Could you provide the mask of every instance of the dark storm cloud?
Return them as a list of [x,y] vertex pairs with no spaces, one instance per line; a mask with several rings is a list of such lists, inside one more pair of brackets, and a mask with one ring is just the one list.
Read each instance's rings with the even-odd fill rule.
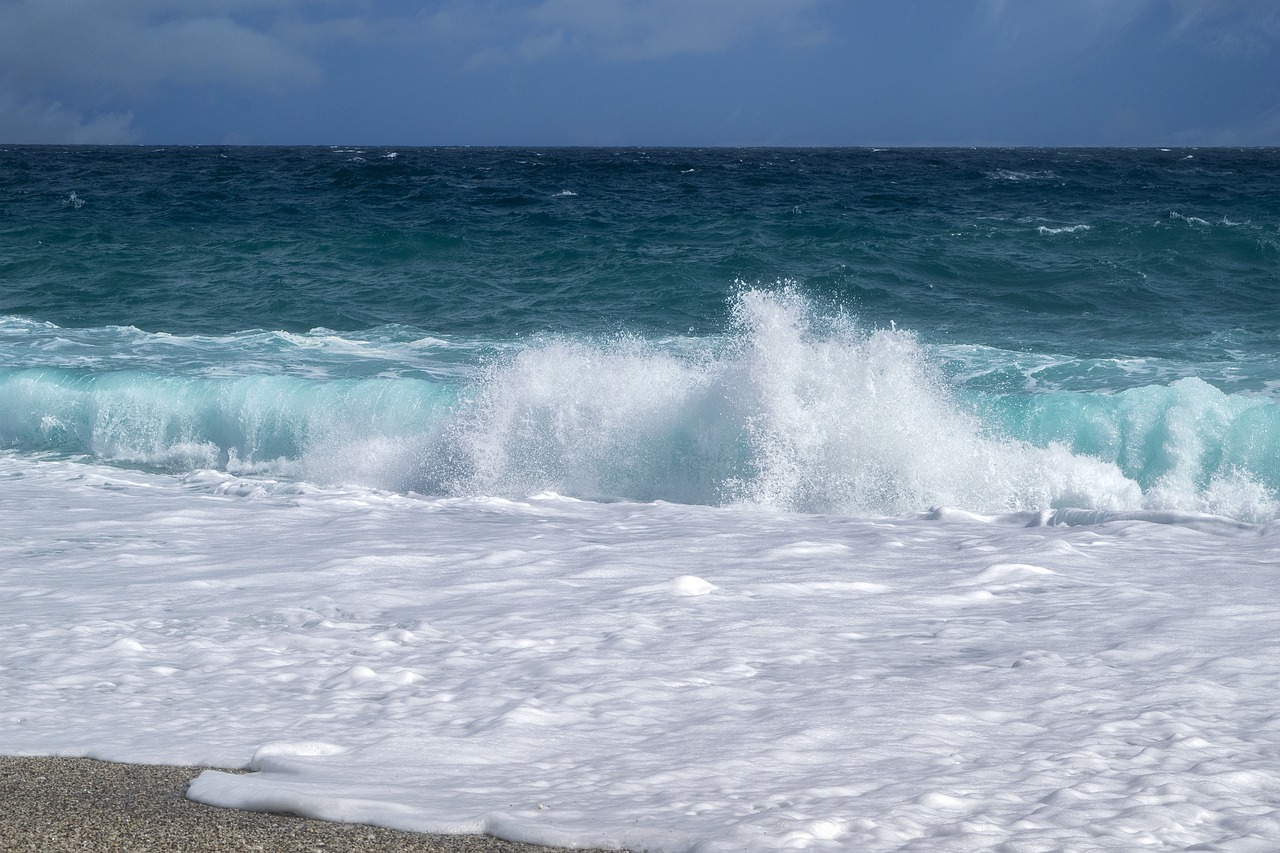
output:
[[313,142],[385,141],[400,144],[1220,144],[1280,143],[1280,8],[1274,3],[1230,0],[490,0],[0,0],[0,141]]

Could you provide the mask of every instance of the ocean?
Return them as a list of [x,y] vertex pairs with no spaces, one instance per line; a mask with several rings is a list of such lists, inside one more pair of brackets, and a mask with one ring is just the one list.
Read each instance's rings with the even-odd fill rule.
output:
[[252,768],[246,776],[207,770],[189,795],[204,802],[428,831],[479,832],[543,843],[679,852],[808,849],[861,851],[1270,850],[1280,845],[1280,584],[1280,150],[1266,149],[623,149],[83,147],[0,147],[0,753]]

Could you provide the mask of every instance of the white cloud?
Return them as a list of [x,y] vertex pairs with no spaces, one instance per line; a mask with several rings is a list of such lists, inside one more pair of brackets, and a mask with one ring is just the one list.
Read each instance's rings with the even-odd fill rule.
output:
[[106,3],[95,0],[10,0],[0,3],[0,81],[8,90],[32,92],[67,84],[98,94],[125,96],[170,83],[229,83],[249,87],[270,87],[309,82],[318,78],[318,68],[308,57],[265,29],[252,26],[231,14],[252,15],[290,5],[250,0],[128,0]]
[[20,102],[11,97],[0,95],[0,126],[3,130],[3,142],[11,144],[126,144],[138,142],[141,138],[141,131],[134,127],[132,113],[103,113],[87,119],[78,112],[66,108],[59,102],[44,105],[33,102]]
[[134,143],[142,137],[128,109],[105,110],[101,105],[135,105],[160,89],[176,85],[203,84],[272,91],[318,80],[321,72],[313,60],[274,30],[275,22],[299,4],[296,0],[0,0],[0,142]]

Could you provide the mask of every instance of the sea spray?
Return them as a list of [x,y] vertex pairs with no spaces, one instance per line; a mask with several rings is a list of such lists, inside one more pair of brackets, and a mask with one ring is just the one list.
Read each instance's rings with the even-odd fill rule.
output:
[[988,435],[979,421],[958,405],[913,333],[896,329],[862,330],[847,316],[824,317],[792,289],[776,293],[749,290],[741,295],[735,314],[743,341],[738,368],[748,401],[746,423],[753,451],[754,477],[741,484],[741,499],[765,506],[805,512],[898,513],[942,503],[990,512],[1065,505],[1117,508],[1140,503],[1140,493],[1114,466],[1070,454],[1055,446],[1044,449]]
[[678,356],[629,337],[606,342],[554,341],[530,348],[488,371],[450,429],[454,460],[462,460],[454,491],[521,496],[544,491],[580,496],[706,503],[740,503],[801,512],[894,514],[946,503],[991,513],[1067,505],[1114,509],[1142,507],[1142,491],[1113,464],[1070,453],[1059,445],[1037,448],[1026,442],[990,435],[976,417],[959,406],[912,332],[862,329],[844,314],[824,314],[792,287],[773,290],[745,289],[736,298],[732,333],[693,355]]
[[449,428],[455,472],[449,488],[455,492],[522,496],[547,490],[577,496],[706,503],[741,503],[801,512],[896,514],[944,504],[990,513],[1073,507],[1106,510],[1153,508],[1217,512],[1256,521],[1274,516],[1277,508],[1269,480],[1280,423],[1254,434],[1259,418],[1280,416],[1280,408],[1263,398],[1227,396],[1199,380],[1189,379],[1128,393],[1171,398],[1160,431],[1121,409],[1116,428],[1098,438],[1096,405],[1130,397],[1059,392],[1012,396],[1011,410],[1072,403],[1084,408],[1047,432],[1050,415],[1018,421],[962,400],[913,331],[863,328],[846,312],[823,310],[792,285],[769,289],[743,288],[734,298],[730,334],[677,353],[630,336],[601,341],[555,340],[530,347],[488,369]]
[[620,497],[635,500],[663,499],[691,503],[717,503],[725,477],[742,465],[742,435],[727,406],[719,363],[711,354],[700,360],[681,358],[633,337],[598,343],[562,340],[527,349],[486,373],[460,414],[453,435],[467,462],[465,473],[453,486],[466,492],[523,495],[549,490],[571,495]]

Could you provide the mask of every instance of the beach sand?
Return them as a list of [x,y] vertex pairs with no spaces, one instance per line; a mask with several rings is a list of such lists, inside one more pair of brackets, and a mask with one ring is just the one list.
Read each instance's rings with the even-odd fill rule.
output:
[[186,787],[204,768],[122,764],[78,758],[30,757],[0,757],[0,849],[8,853],[63,853],[67,851],[103,853],[221,853],[227,851],[262,853],[513,853],[554,853],[556,848],[510,842],[479,835],[429,835],[280,815],[215,808],[185,799]]

